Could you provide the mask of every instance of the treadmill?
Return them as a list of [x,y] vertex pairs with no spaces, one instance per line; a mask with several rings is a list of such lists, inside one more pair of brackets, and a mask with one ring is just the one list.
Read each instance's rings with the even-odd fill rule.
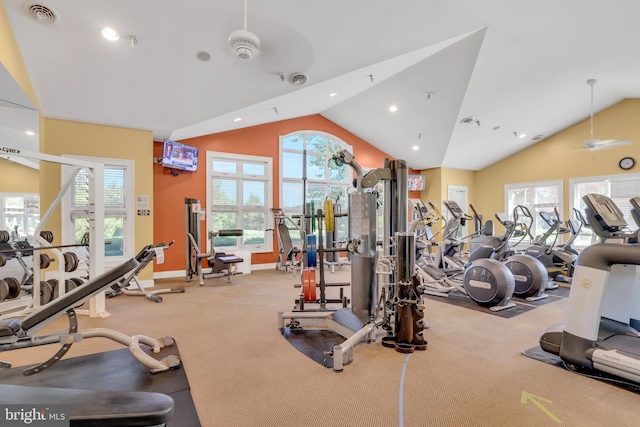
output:
[[621,211],[610,198],[600,194],[588,194],[582,198],[587,207],[585,211],[588,222],[599,237],[601,241],[584,249],[577,258],[569,299],[565,324],[548,329],[540,338],[540,345],[543,350],[558,355],[572,370],[581,368],[609,373],[640,384],[640,335],[634,324],[634,320],[640,318],[640,290],[636,278],[636,268],[640,263],[640,247],[637,243],[637,233],[625,234],[626,222]]

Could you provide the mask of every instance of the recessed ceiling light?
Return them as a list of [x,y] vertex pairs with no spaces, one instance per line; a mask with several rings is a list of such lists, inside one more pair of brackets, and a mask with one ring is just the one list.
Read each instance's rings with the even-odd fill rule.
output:
[[421,148],[419,146],[415,145],[411,148],[415,151],[417,151]]
[[464,118],[459,122],[462,124],[470,124],[474,123],[478,121],[475,117],[471,116],[469,116]]
[[518,139],[522,139],[526,137],[527,136],[526,133],[519,133],[516,131],[513,132],[513,133],[515,137],[520,138]]
[[330,97],[334,97],[338,95],[337,93],[333,92],[334,93],[330,93],[329,96]]
[[201,61],[204,62],[210,60],[211,57],[209,53],[205,51],[198,51],[196,54],[196,58]]
[[491,129],[495,131],[496,130],[500,129],[500,126],[495,126]]
[[26,131],[26,134],[32,136],[36,134],[32,131]]
[[536,136],[532,137],[532,140],[535,141],[539,140],[544,136],[542,135],[534,135]]
[[120,37],[120,36],[117,31],[111,28],[107,27],[106,27],[102,29],[101,33],[104,38],[110,41],[117,41]]
[[237,122],[242,121],[242,118],[241,117],[237,117],[233,119],[233,122]]
[[396,112],[398,110],[397,106],[393,105],[392,104],[389,108],[389,111],[394,112]]

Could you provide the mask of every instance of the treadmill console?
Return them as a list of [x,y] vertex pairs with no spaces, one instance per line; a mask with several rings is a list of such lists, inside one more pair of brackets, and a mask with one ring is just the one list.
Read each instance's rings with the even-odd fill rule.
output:
[[448,210],[452,213],[455,218],[463,218],[466,216],[465,215],[456,201],[452,201],[448,200],[450,201],[443,201],[443,203]]
[[542,211],[540,212],[539,213],[540,217],[542,218],[549,227],[556,227],[557,223],[557,219],[553,217],[548,213],[543,211]]
[[636,225],[640,227],[640,197],[634,197],[629,200],[630,203],[632,208],[631,211],[632,216]]
[[426,203],[420,199],[413,198],[409,198],[409,201],[414,211],[417,215],[422,217],[422,219],[427,219],[438,215],[433,206],[430,202]]
[[588,222],[594,231],[599,237],[604,238],[622,234],[624,228],[628,225],[621,211],[609,197],[599,194],[587,194],[582,198],[586,205],[585,211]]

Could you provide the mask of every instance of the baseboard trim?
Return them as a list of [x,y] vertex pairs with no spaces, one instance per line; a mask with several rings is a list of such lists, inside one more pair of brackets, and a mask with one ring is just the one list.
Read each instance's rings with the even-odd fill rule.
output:
[[[153,272],[153,279],[160,279],[182,277],[186,277],[186,270],[172,270],[174,271],[169,271]],[[264,270],[276,269],[276,263],[269,263],[265,264],[251,264],[251,271]],[[142,285],[145,287],[147,285]]]

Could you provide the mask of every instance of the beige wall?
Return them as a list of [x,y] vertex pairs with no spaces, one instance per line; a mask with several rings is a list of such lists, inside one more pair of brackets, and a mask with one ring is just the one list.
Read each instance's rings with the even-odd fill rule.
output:
[[[420,193],[422,201],[430,202],[435,205],[437,209],[442,210],[442,201],[448,198],[448,185],[465,186],[468,188],[468,202],[476,207],[475,196],[476,192],[475,187],[475,172],[471,171],[449,168],[431,168],[420,172],[427,175],[427,183],[426,190]],[[431,227],[434,232],[441,230],[441,223],[438,223]],[[469,210],[468,207],[460,207],[465,211]]]
[[[41,146],[41,152],[56,155],[66,154],[135,160],[135,182],[134,195],[149,195],[150,206],[153,206],[153,136],[151,131],[147,131],[45,118],[43,123],[46,130]],[[60,165],[41,162],[41,176],[47,178],[41,182],[41,205],[44,211],[52,202],[60,191],[61,181]],[[153,243],[153,229],[154,213],[152,209],[151,216],[135,216],[135,250],[136,254],[144,245]],[[54,232],[55,237],[60,235],[60,212],[58,208],[46,228]],[[152,268],[148,267],[138,276],[143,280],[150,280],[152,276]]]
[[39,171],[19,164],[0,159],[0,192],[39,193]]
[[545,140],[475,173],[474,207],[487,218],[495,213],[504,211],[504,185],[508,184],[557,180],[563,180],[564,205],[561,214],[564,218],[569,218],[569,179],[574,178],[640,172],[639,166],[626,173],[618,167],[619,160],[626,156],[632,156],[640,163],[640,127],[638,120],[640,116],[640,99],[627,99],[599,113],[594,116],[594,137],[601,139],[628,139],[636,142],[631,145],[596,151],[589,151],[581,148],[582,142],[589,138],[589,123],[588,119],[554,135]]

